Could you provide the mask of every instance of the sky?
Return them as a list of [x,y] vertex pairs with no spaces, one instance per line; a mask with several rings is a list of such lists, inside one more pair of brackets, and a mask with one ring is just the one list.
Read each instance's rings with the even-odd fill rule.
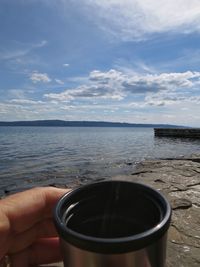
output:
[[127,122],[132,123],[162,123],[200,127],[200,0],[192,0],[97,0],[0,0],[0,121],[54,119],[71,120]]

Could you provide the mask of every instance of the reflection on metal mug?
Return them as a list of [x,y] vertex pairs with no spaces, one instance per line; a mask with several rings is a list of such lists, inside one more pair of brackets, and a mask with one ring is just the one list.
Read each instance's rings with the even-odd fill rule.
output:
[[72,191],[63,196],[59,201],[55,209],[54,218],[55,223],[60,239],[64,262],[65,267],[165,267],[167,233],[171,218],[171,208],[166,198],[159,192],[154,189],[143,184],[124,181],[115,181],[113,180],[94,183],[83,186]]

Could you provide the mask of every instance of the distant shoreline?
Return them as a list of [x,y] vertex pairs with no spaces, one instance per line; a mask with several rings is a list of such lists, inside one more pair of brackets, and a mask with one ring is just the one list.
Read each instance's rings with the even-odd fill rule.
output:
[[142,127],[155,128],[153,127],[160,128],[158,127],[167,128],[183,128],[183,126],[172,125],[168,124],[152,124],[132,123],[115,122],[95,121],[74,121],[54,120],[35,120],[33,121],[0,121],[0,126],[24,126],[51,127]]

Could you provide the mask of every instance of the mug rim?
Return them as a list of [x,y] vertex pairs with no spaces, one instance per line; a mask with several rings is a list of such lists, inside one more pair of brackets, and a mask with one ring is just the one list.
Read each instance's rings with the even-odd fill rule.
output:
[[[83,250],[87,250],[93,252],[107,254],[115,254],[126,253],[144,248],[152,244],[161,238],[167,231],[169,227],[171,219],[171,214],[172,212],[171,207],[166,197],[157,190],[145,184],[130,181],[114,180],[109,180],[105,181],[95,182],[88,184],[84,185],[69,192],[62,196],[58,202],[54,210],[54,223],[60,238],[74,246],[79,248]],[[79,193],[87,189],[88,190],[98,186],[102,186],[109,183],[120,184],[129,184],[143,190],[147,193],[154,197],[154,201],[159,200],[161,204],[165,206],[165,212],[160,222],[153,227],[141,233],[123,237],[109,238],[105,238],[90,236],[80,233],[71,229],[62,221],[62,217],[61,210],[63,206],[69,200],[75,196]]]

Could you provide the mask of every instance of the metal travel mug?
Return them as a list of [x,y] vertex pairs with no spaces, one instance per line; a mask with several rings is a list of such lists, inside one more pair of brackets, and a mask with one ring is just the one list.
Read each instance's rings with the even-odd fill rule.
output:
[[64,262],[64,267],[165,267],[166,250],[167,232],[169,227],[171,216],[171,209],[169,204],[165,197],[157,191],[143,184],[124,181],[112,181],[114,180],[94,183],[83,186],[68,193],[59,200],[55,209],[54,220],[60,239]]

